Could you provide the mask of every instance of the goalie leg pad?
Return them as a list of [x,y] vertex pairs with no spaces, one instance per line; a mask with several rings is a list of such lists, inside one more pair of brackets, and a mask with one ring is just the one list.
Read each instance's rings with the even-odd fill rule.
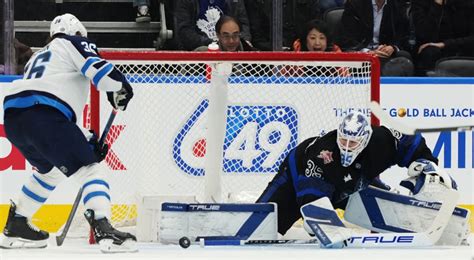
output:
[[[389,192],[370,187],[365,190],[352,194],[348,202],[344,215],[345,220],[357,225],[373,231],[384,233],[391,232],[421,232],[427,229],[433,222],[439,211],[441,203],[419,200],[412,197]],[[470,214],[469,210],[456,207],[449,221],[436,245],[459,245],[469,234],[469,222]]]
[[312,233],[316,236],[322,247],[331,248],[339,248],[345,246],[345,241],[351,237],[351,233],[350,229],[346,228],[338,216],[327,196],[322,198],[302,206],[300,210],[304,221],[305,229],[310,229],[310,235]]
[[277,239],[277,209],[276,204],[272,203],[238,204],[200,204],[168,203],[162,203],[159,233],[159,241],[163,243],[177,243],[180,238],[187,237],[192,241],[200,237],[222,237],[245,240],[250,239],[263,239],[272,240]]

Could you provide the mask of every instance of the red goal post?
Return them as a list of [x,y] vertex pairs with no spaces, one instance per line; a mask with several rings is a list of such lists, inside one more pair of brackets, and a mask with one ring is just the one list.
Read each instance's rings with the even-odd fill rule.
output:
[[[269,52],[101,52],[101,56],[112,63],[123,72],[133,87],[135,95],[126,111],[119,113],[107,140],[111,145],[111,149],[105,161],[109,166],[112,185],[113,219],[114,223],[134,222],[137,214],[135,205],[143,195],[158,194],[166,196],[180,195],[194,195],[209,200],[212,195],[219,194],[216,198],[222,201],[228,200],[231,193],[248,189],[262,192],[289,150],[308,137],[316,135],[322,130],[330,130],[335,128],[344,114],[353,109],[360,109],[369,114],[368,106],[371,100],[379,101],[380,71],[378,57],[364,53]],[[105,95],[92,90],[91,99],[90,120],[91,128],[98,131],[105,122],[110,107]],[[217,171],[211,181],[200,180],[211,176],[211,171]],[[371,117],[372,124],[378,124],[377,118]]]

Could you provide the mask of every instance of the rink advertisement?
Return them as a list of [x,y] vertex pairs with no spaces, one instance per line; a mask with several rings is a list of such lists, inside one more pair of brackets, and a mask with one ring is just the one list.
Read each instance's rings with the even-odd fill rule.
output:
[[[404,79],[387,78],[382,80],[380,95],[380,104],[393,119],[418,127],[432,127],[474,124],[474,79],[452,79],[448,78]],[[227,139],[226,147],[234,151],[228,158],[224,158],[229,165],[233,165],[244,175],[251,166],[253,172],[260,171],[268,173],[269,168],[276,168],[286,152],[301,141],[298,135],[299,124],[290,122],[289,118],[298,118],[298,112],[288,104],[269,105],[265,104],[245,105],[239,104],[231,107],[230,117],[254,119],[256,123],[241,125],[231,121],[226,124],[228,129],[246,128],[239,132],[235,131],[231,139]],[[439,165],[447,170],[457,182],[461,196],[459,205],[473,209],[474,170],[474,132],[447,132],[424,134],[428,145],[439,159]],[[10,144],[6,137],[3,126],[3,109],[0,109],[0,226],[5,219],[10,198],[17,195],[26,179],[30,176],[32,169],[17,149]],[[56,216],[65,217],[78,187],[72,179],[63,184],[59,185],[48,202],[49,211],[53,209]],[[178,153],[185,145],[189,146],[195,157],[203,156],[202,151],[194,149],[197,144],[205,144],[205,141],[186,139],[191,129],[181,128],[176,131],[167,143],[178,154],[173,157],[173,152],[170,152],[169,167],[179,168],[176,160],[188,160]],[[398,182],[406,177],[406,169],[391,167],[381,178],[393,186],[398,186]],[[127,164],[122,162],[128,160],[126,155],[115,153],[115,165],[108,161],[110,166],[122,171],[126,170]],[[129,137],[135,133],[128,133],[126,125],[115,125],[114,141]],[[193,165],[181,164],[187,176],[182,178],[198,178],[203,174]],[[350,110],[335,105],[330,111],[330,117],[341,118]],[[0,77],[0,99],[3,100],[3,91],[15,77]],[[50,221],[39,226],[53,230],[58,228],[62,220],[46,218]],[[256,143],[255,149],[245,154],[239,152],[241,146],[250,140]],[[199,122],[199,116],[192,117],[194,111],[188,111],[189,118],[186,122],[195,127]],[[135,111],[131,109],[129,113],[138,120],[143,116],[143,111]],[[258,158],[263,156],[260,165],[251,165],[252,158]],[[264,136],[263,140],[274,140],[267,143],[258,142],[259,136]],[[150,134],[159,136],[163,133],[149,133],[141,132],[136,134]],[[279,132],[281,136],[275,136],[274,132]],[[134,185],[131,179],[127,185]],[[362,112],[371,113],[367,109]],[[45,214],[45,210],[38,213]],[[169,117],[176,116],[170,113]],[[158,144],[156,149],[161,149]]]

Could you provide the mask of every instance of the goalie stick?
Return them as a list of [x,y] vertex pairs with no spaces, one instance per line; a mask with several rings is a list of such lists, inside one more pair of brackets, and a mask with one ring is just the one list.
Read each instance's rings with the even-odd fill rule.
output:
[[191,243],[190,239],[186,237],[182,237],[179,241],[179,245],[183,248],[188,248],[191,244],[200,245],[201,247],[210,246],[221,246],[228,245],[226,246],[247,245],[310,245],[319,244],[318,239],[281,239],[267,240],[263,239],[259,240],[242,240],[238,237],[234,237],[222,236],[223,237],[215,236],[210,237],[198,237],[195,242]]
[[[445,195],[437,216],[436,216],[431,225],[426,231],[417,233],[403,233],[399,232],[395,233],[361,234],[354,235],[347,239],[344,243],[347,248],[402,248],[425,247],[433,246],[438,241],[447,225],[449,220],[456,205],[459,195],[456,190],[448,190]],[[203,247],[208,246],[231,246],[254,245],[285,244],[321,244],[316,241],[300,239],[288,240],[243,240],[237,237],[200,237],[197,244]]]
[[[70,212],[66,222],[62,231],[60,234],[56,236],[56,242],[57,246],[61,246],[63,243],[65,239],[71,224],[74,216],[80,203],[83,191],[83,187],[81,186],[77,194],[72,207],[71,212]],[[99,146],[103,146],[105,144],[105,140],[109,132],[117,113],[117,110],[113,109],[110,115],[100,138],[98,142]]]
[[423,128],[415,128],[408,126],[393,119],[384,111],[378,102],[372,101],[369,106],[372,112],[383,124],[395,129],[404,134],[413,135],[419,133],[437,132],[446,131],[469,131],[474,129],[474,125],[455,126],[447,127]]

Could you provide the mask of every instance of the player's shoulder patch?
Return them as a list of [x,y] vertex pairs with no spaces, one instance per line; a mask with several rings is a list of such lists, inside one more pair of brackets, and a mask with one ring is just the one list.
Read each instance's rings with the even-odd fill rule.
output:
[[388,128],[394,137],[395,138],[398,140],[400,140],[403,136],[403,134],[397,130],[392,128]]

